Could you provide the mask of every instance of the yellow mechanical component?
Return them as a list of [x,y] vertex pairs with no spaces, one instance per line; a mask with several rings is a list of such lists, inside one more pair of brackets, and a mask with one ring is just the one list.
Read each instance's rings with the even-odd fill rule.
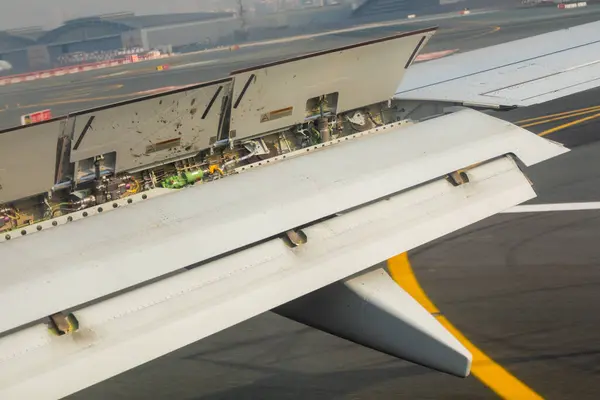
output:
[[221,169],[218,165],[214,164],[209,166],[209,172],[210,174],[214,174],[216,171],[219,172],[220,175],[224,175],[223,171]]
[[66,315],[61,312],[49,316],[49,320],[50,320],[48,328],[49,332],[57,336],[61,336],[65,334],[75,332],[79,327],[79,323],[75,316],[71,313]]

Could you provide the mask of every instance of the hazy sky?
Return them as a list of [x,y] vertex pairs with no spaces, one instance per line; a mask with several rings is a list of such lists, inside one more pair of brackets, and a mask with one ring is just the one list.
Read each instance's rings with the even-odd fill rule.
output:
[[[171,13],[201,11],[217,1],[213,0],[0,0],[0,30],[40,25],[49,28],[58,26],[63,20],[82,16],[123,11],[133,11],[139,14]],[[230,5],[234,0],[217,0],[221,3]]]

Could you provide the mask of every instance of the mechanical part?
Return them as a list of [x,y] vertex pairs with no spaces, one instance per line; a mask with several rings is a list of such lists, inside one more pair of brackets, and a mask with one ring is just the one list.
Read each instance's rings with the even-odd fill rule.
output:
[[226,170],[226,168],[232,165],[233,165],[250,158],[254,156],[261,150],[262,150],[262,146],[255,141],[248,141],[243,145],[247,146],[251,145],[253,147],[249,154],[246,155],[240,158],[235,158],[232,160],[226,162],[221,166],[221,170]]
[[222,147],[226,147],[230,145],[230,140],[228,137],[227,139],[223,139],[215,142],[211,147],[211,149],[214,149]]
[[351,116],[347,117],[350,122],[355,125],[363,126],[366,124],[366,120],[365,116],[362,112],[358,111],[357,111]]
[[247,151],[252,152],[254,151],[255,155],[266,155],[270,154],[268,147],[263,138],[259,138],[258,140],[246,142],[242,144],[245,147]]
[[164,180],[161,183],[161,184],[163,188],[174,189],[178,189],[182,188],[187,185],[187,182],[185,178],[181,176],[177,175],[173,175],[168,177]]
[[223,170],[217,165],[210,165],[209,168],[209,174],[212,175],[216,172],[220,172],[219,173],[222,177],[224,174]]
[[101,165],[104,159],[104,157],[103,155],[99,155],[94,158],[94,171],[96,180],[100,180],[101,178]]
[[199,169],[195,171],[188,171],[184,172],[184,176],[187,182],[191,184],[199,180],[202,180],[204,174],[203,170]]
[[62,190],[71,188],[72,184],[72,182],[71,180],[67,180],[67,181],[59,183],[53,186],[51,190],[54,192]]
[[322,117],[318,119],[318,124],[321,141],[324,142],[331,140],[330,130],[329,125],[329,121],[327,117]]
[[155,174],[154,171],[147,171],[147,170],[142,172],[143,185],[143,189],[145,190],[149,190],[157,186],[158,182]]
[[[370,121],[376,126],[382,126],[382,122],[377,122],[373,116],[370,111],[367,111],[367,115]],[[380,119],[383,120],[383,118],[379,115]],[[382,110],[380,110],[380,114],[383,114],[382,113]]]
[[459,170],[451,173],[447,176],[447,180],[454,186],[459,186],[469,182],[469,179],[467,173],[463,170]]
[[79,323],[76,317],[71,313],[65,315],[61,312],[49,316],[49,320],[48,329],[52,334],[59,336],[69,333],[71,333],[79,329]]
[[96,200],[95,196],[91,196],[91,195],[85,197],[76,203],[75,204],[79,206],[80,209],[87,208],[96,204]]
[[284,233],[284,241],[288,246],[293,248],[301,245],[307,243],[307,237],[305,233],[301,230],[290,230]]
[[200,169],[193,171],[187,171],[180,175],[174,175],[170,176],[163,180],[161,184],[163,188],[174,189],[179,189],[190,184],[192,184],[200,180],[204,177],[204,171]]
[[2,207],[4,208],[0,208],[0,214],[5,214],[10,213],[15,211],[12,208],[8,207]]
[[19,226],[19,221],[24,218],[15,208],[11,207],[4,207],[0,209],[0,218],[2,221],[0,227],[8,224],[9,226],[7,227],[9,230],[15,227]]

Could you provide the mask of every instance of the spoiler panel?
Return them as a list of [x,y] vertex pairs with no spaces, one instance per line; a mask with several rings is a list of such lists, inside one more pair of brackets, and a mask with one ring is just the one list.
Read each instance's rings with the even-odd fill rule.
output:
[[57,141],[64,124],[60,119],[42,124],[29,126],[25,129],[21,129],[3,132],[0,136],[0,204],[12,201],[20,198],[32,196],[45,192],[54,185],[54,175],[57,159]]
[[435,27],[427,30],[406,33],[381,40],[368,42],[331,51],[313,54],[263,66],[231,73],[235,80],[231,116],[231,135],[240,139],[301,123],[310,118],[314,104],[308,101],[329,94],[328,107],[340,113],[391,99],[394,94],[394,90],[402,79],[405,71],[401,66],[408,66],[435,32]]
[[112,107],[105,107],[76,114],[70,161],[76,162],[102,154],[116,152],[116,172],[121,172],[173,159],[186,157],[208,148],[211,140],[216,140],[221,119],[223,97],[230,95],[231,79],[207,83],[202,86],[153,97]]

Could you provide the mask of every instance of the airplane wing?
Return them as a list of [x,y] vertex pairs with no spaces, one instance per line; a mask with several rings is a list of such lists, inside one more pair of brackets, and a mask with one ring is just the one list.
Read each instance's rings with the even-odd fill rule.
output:
[[[568,149],[509,123],[468,108],[422,121],[399,120],[393,91],[435,30],[427,29],[233,72],[229,78],[81,112],[42,123],[0,132],[0,301],[9,307],[0,320],[0,398],[58,399],[218,332],[268,310],[366,346],[458,377],[469,375],[472,355],[376,264],[535,197],[533,189],[522,168],[565,153]],[[31,154],[34,145],[38,169],[32,169],[23,153]]]
[[[515,126],[469,109],[420,124],[343,145],[204,185],[138,202],[129,208],[120,208],[68,225],[2,244],[2,260],[0,302],[12,305],[1,321],[1,331],[9,331],[57,312],[85,304],[159,278],[165,279],[77,310],[79,330],[70,337],[50,338],[43,323],[0,339],[0,392],[7,398],[17,398],[19,394],[31,394],[38,398],[57,398],[90,385],[369,268],[379,262],[535,197],[534,191],[514,160],[506,155],[512,153],[528,166],[561,153],[566,149]],[[471,361],[467,358],[449,364],[434,355],[425,361],[441,370],[467,376]],[[289,248],[279,236],[286,231],[301,226],[307,242],[296,248]],[[444,178],[445,173],[480,163],[468,171],[469,184],[454,186]],[[71,377],[59,386],[53,385],[62,375]]]
[[600,21],[586,24],[454,55],[412,66],[397,90],[395,98],[405,100],[452,102],[465,105],[497,108],[502,107],[525,107],[559,98],[600,86],[600,41],[597,34],[600,30]]

